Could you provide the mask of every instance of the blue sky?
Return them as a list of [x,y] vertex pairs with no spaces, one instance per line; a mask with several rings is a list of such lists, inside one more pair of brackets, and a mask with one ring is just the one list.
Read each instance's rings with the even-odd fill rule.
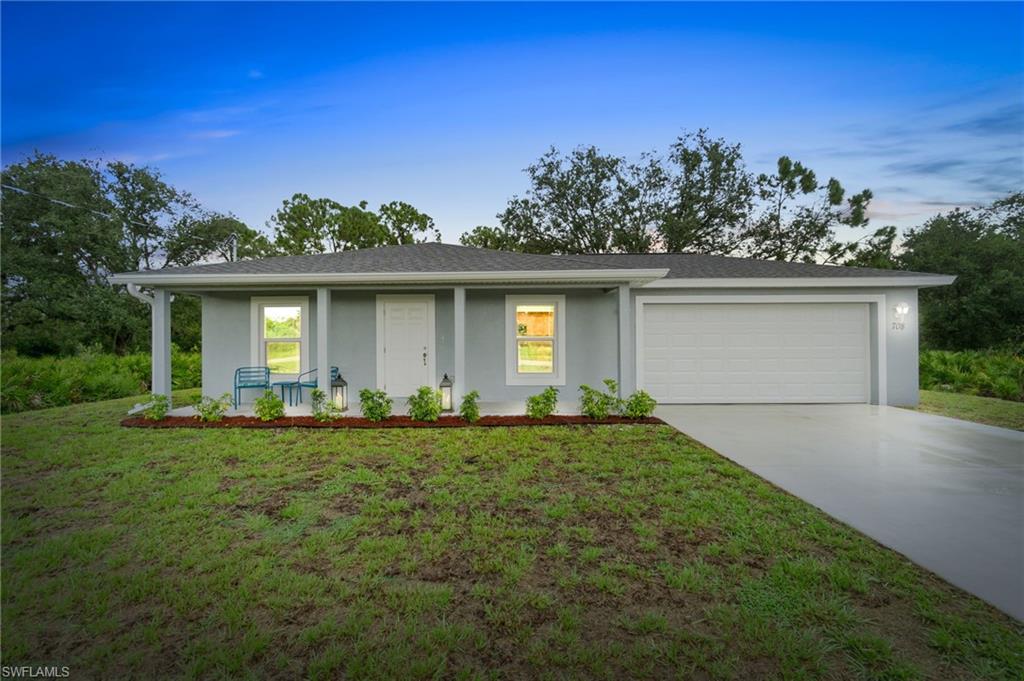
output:
[[460,4],[2,3],[2,159],[9,164],[35,149],[69,158],[116,158],[154,166],[213,210],[234,213],[253,227],[262,227],[283,199],[299,191],[344,202],[406,200],[434,217],[448,242],[477,224],[492,224],[509,197],[527,186],[522,169],[549,147],[594,144],[604,150],[629,156],[665,147],[682,131],[707,126],[712,134],[740,143],[755,170],[770,170],[777,155],[788,154],[855,191],[868,186],[875,192],[871,224],[910,226],[949,206],[981,204],[1024,184],[1024,4],[988,4]]

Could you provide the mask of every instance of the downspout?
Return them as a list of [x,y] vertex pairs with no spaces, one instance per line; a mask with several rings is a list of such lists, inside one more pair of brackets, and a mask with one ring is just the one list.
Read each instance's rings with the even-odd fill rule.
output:
[[143,293],[138,285],[130,282],[126,287],[128,294],[152,307],[154,300],[152,295]]

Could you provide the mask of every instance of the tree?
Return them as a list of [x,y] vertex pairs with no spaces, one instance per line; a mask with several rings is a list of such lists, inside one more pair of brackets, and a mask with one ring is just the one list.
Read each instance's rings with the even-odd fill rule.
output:
[[[514,196],[504,211],[498,215],[502,228],[528,252],[549,253],[598,253],[612,251],[617,246],[615,236],[623,222],[623,212],[631,200],[621,195],[621,187],[626,181],[623,171],[623,159],[601,153],[595,146],[577,148],[564,156],[553,147],[525,170],[532,184],[524,197]],[[636,239],[624,239],[629,244]]]
[[512,234],[502,228],[479,225],[469,232],[460,235],[460,243],[465,246],[506,251],[519,251],[523,250],[521,245]]
[[401,244],[423,243],[431,240],[440,242],[441,236],[430,216],[421,212],[409,204],[401,201],[393,201],[381,206],[378,211],[380,224],[384,231],[386,243],[394,245]]
[[772,260],[833,263],[840,262],[856,252],[856,242],[844,243],[836,239],[835,228],[839,226],[864,227],[867,223],[866,210],[872,196],[871,191],[866,189],[844,201],[845,191],[837,179],[831,178],[823,185],[819,185],[814,171],[784,156],[778,159],[776,174],[759,174],[756,183],[761,212],[743,232],[743,251],[752,257]]
[[216,261],[228,261],[232,259],[232,240],[234,240],[234,255],[239,259],[251,259],[268,257],[276,254],[276,246],[263,234],[250,228],[233,216],[213,213],[197,218],[189,216],[179,221],[168,236],[166,243],[166,257],[168,264],[175,266],[186,266],[198,263]]
[[180,191],[163,181],[161,174],[155,169],[115,161],[107,164],[104,170],[105,191],[114,207],[114,212],[123,230],[123,253],[125,260],[118,269],[155,269],[166,266],[166,246],[175,224],[182,220],[200,218],[202,212],[198,204],[190,194]]
[[753,207],[754,193],[754,180],[746,168],[739,144],[729,144],[722,138],[710,139],[705,128],[696,132],[684,134],[670,148],[668,159],[671,169],[667,176],[667,193],[662,221],[658,228],[661,248],[669,252],[689,252],[713,254],[729,254],[735,249],[739,240],[739,230],[747,221]]
[[367,201],[362,201],[354,206],[346,206],[327,198],[314,199],[305,194],[299,193],[284,201],[270,221],[274,228],[276,245],[283,253],[292,255],[335,252],[388,245],[422,242],[432,238],[440,241],[440,235],[431,217],[419,211],[408,203],[396,201],[381,206],[378,213],[367,210]]
[[[62,161],[50,155],[36,155],[21,163],[3,168],[2,184],[25,191],[4,189],[0,210],[0,278],[2,282],[2,326],[4,347],[34,355],[73,352],[78,346],[98,342],[108,349],[121,349],[139,332],[145,320],[141,303],[122,305],[121,297],[106,284],[106,276],[124,262],[121,225],[113,217],[117,208],[105,191],[102,168],[96,163]],[[60,202],[51,201],[48,197],[58,197]]]
[[955,210],[932,218],[916,229],[907,232],[899,262],[903,268],[914,271],[955,274],[958,279],[950,286],[922,289],[920,293],[920,328],[923,343],[929,347],[945,349],[984,348],[1008,344],[1020,351],[1024,339],[1024,193],[1016,192],[986,208],[977,210]]

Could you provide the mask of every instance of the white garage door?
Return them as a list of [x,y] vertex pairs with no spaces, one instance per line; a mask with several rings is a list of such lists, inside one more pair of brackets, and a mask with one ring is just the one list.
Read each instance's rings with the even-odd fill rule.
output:
[[870,386],[869,376],[870,364],[868,304],[855,303],[682,304],[645,303],[643,308],[640,375],[643,388],[662,403],[758,403],[781,402],[799,403],[868,402]]

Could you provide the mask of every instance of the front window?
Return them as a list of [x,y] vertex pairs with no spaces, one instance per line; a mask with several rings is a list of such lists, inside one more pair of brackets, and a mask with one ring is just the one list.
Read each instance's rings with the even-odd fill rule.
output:
[[253,300],[254,332],[253,364],[269,367],[273,375],[296,376],[306,369],[306,350],[308,322],[308,305],[305,299],[268,298]]
[[301,372],[302,315],[300,306],[279,306],[267,305],[263,307],[264,351],[266,366],[270,367],[272,373],[289,374],[297,374]]
[[506,311],[509,321],[509,333],[507,341],[507,358],[508,362],[507,383],[511,385],[564,385],[564,296],[507,296],[506,301]]

